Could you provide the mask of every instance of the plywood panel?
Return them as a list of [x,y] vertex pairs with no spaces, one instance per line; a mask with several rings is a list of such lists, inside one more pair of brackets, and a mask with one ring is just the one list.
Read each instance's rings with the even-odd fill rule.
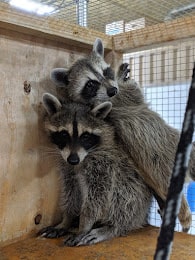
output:
[[[0,241],[6,241],[28,233],[51,223],[54,219],[54,214],[56,206],[58,193],[57,185],[58,177],[50,157],[40,147],[47,145],[41,127],[39,117],[39,113],[41,97],[43,92],[48,91],[54,93],[55,89],[49,78],[49,74],[52,68],[60,66],[68,66],[76,59],[82,56],[86,50],[82,50],[82,55],[79,50],[63,44],[6,30],[0,29],[0,79],[0,132],[1,132],[0,145]],[[34,219],[37,214],[42,214],[41,225],[35,225]],[[31,90],[29,94],[24,93],[24,82],[30,83]]]

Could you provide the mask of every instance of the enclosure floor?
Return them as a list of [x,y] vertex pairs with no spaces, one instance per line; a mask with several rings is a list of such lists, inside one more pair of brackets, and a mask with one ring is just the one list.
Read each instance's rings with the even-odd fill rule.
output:
[[[128,260],[149,260],[153,259],[153,255],[156,247],[156,240],[158,235],[159,229],[155,227],[147,227],[143,229],[132,233],[126,237],[115,238],[110,241],[103,242],[95,245],[79,247],[63,247],[63,239],[49,239],[31,238],[17,242],[7,246],[2,247],[0,250],[0,260],[45,260],[49,259],[56,260]],[[190,260],[195,259],[195,236],[189,235],[182,233],[175,233],[174,242],[171,258],[172,259]]]

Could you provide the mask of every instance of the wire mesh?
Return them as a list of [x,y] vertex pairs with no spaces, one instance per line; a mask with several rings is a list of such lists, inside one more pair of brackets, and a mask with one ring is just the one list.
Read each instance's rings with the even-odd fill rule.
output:
[[[180,130],[181,130],[190,84],[193,65],[195,58],[195,39],[192,39],[181,42],[177,42],[164,46],[143,51],[126,54],[124,54],[124,61],[129,63],[131,71],[130,76],[140,83],[144,90],[146,100],[149,104],[150,108],[160,114],[165,121],[170,125]],[[184,187],[184,193],[187,199],[191,209],[193,217],[192,226],[188,233],[195,234],[195,182],[186,183]],[[159,214],[157,213],[158,207],[157,203],[153,201],[150,211],[149,221],[151,225],[160,226],[161,224],[161,219]],[[177,221],[175,230],[180,231],[182,230],[178,220]]]
[[[15,0],[0,0],[10,6],[11,1],[13,6],[13,2],[17,2],[21,3],[19,9],[24,9],[25,6],[24,1],[25,1],[29,7],[29,1],[52,7],[52,10],[45,13],[39,11],[39,14],[44,14],[45,19],[52,17],[58,20],[63,20],[75,24],[77,24],[109,34],[115,34],[127,31],[134,30],[148,26],[176,19],[182,17],[193,16],[195,13],[195,3],[191,0],[181,0],[183,1],[176,0],[172,1],[160,0],[135,0],[131,1],[125,0],[75,0],[21,0],[23,1]],[[31,8],[32,14],[33,12],[36,18],[36,12]]]

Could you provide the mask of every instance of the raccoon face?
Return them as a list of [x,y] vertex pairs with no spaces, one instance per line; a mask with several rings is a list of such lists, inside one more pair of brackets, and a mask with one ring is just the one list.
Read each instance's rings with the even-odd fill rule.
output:
[[51,79],[59,86],[63,87],[66,91],[66,95],[73,101],[81,102],[81,103],[93,105],[106,101],[118,93],[118,85],[113,71],[109,65],[105,62],[104,57],[104,48],[101,40],[97,38],[94,44],[92,53],[86,58],[79,60],[68,70],[63,69],[59,68],[52,70],[51,75]]
[[59,149],[64,160],[68,162],[68,163],[72,165],[76,165],[83,161],[89,152],[96,148],[100,144],[101,140],[100,136],[91,132],[85,131],[79,134],[78,131],[78,126],[76,121],[72,123],[72,125],[73,129],[72,129],[71,133],[67,131],[70,126],[66,128],[66,125],[64,125],[65,130],[50,132],[50,138],[52,143],[56,145]]
[[58,99],[52,95],[46,93],[43,96],[43,104],[48,114],[45,126],[48,132],[51,142],[56,145],[59,150],[62,157],[66,162],[72,165],[77,165],[83,161],[88,154],[88,153],[92,152],[100,146],[102,141],[101,131],[97,123],[99,119],[96,117],[106,117],[111,109],[111,103],[109,102],[102,104],[90,111],[89,107],[79,104],[72,103],[62,106]]

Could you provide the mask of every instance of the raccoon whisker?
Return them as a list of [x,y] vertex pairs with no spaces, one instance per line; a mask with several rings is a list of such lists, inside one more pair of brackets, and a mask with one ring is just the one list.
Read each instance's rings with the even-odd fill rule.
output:
[[59,160],[59,156],[55,155],[48,155],[46,154],[41,157],[44,159],[50,159],[58,161]]
[[50,152],[48,151],[46,152],[42,152],[42,155],[46,156],[44,155],[50,156],[54,156],[59,157],[60,154],[55,151],[51,152],[50,150]]
[[55,155],[59,155],[59,152],[55,151],[42,151],[43,154],[48,154]]
[[51,167],[55,166],[56,167],[59,163],[59,158],[58,157],[50,156],[46,156],[42,158],[42,160],[48,162],[46,163],[53,166]]
[[43,146],[41,148],[40,146],[40,151],[45,152],[55,152],[59,154],[59,149],[53,147],[49,147]]
[[59,156],[60,154],[55,151],[51,152],[53,151],[48,152],[50,151],[42,153],[44,154],[53,156],[51,155],[54,155]]
[[93,148],[88,149],[87,153],[88,152],[89,153],[94,151],[98,146],[97,145],[95,146],[91,147]]
[[54,148],[46,147],[41,147],[40,151],[41,153],[42,158],[49,158],[58,159],[60,157],[60,153],[58,149]]

